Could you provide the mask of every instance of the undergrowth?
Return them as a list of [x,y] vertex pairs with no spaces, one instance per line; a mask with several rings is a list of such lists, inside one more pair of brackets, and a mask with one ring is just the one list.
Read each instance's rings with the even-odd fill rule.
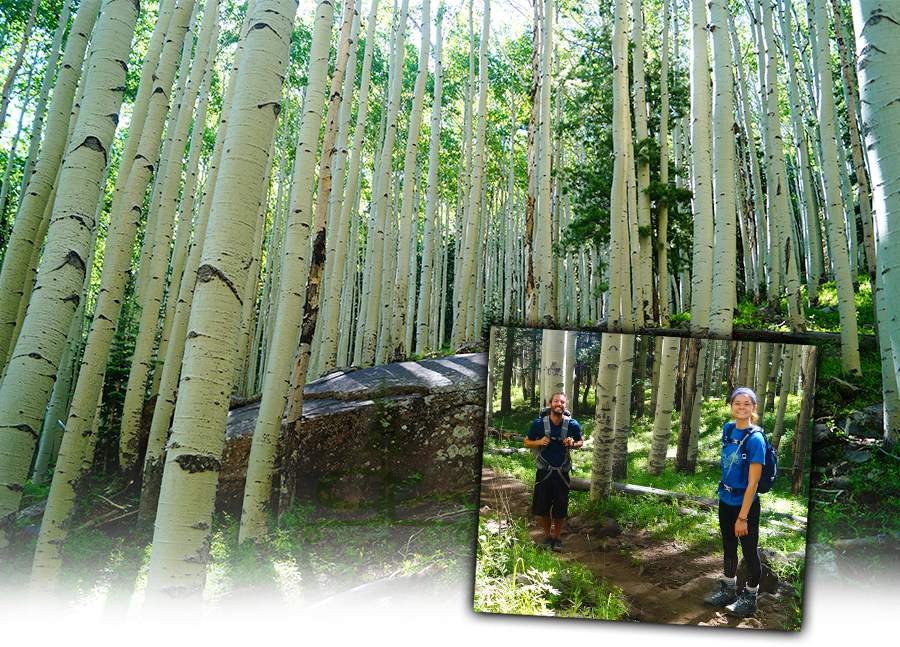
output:
[[484,517],[480,522],[478,535],[474,606],[476,611],[508,614],[571,617],[613,620],[624,618],[627,608],[626,600],[620,589],[609,585],[603,578],[595,578],[584,565],[572,561],[564,562],[551,552],[533,545],[521,520],[504,518],[503,525]]

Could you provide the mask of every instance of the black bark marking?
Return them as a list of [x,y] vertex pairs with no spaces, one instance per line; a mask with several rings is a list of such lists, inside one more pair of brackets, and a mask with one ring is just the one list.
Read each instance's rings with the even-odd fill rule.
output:
[[98,138],[94,136],[88,136],[80,145],[75,147],[73,150],[76,150],[82,146],[86,147],[92,150],[103,153],[105,163],[107,160],[107,152]]
[[110,91],[117,92],[125,92],[126,90],[126,86],[122,85],[123,86],[118,86],[110,88]]
[[226,277],[225,274],[216,268],[208,264],[205,264],[197,270],[197,281],[205,283],[217,278],[224,282],[234,294],[240,304],[242,305],[242,299],[231,280]]
[[251,30],[255,30],[267,28],[271,30],[274,34],[279,35],[278,33],[272,26],[265,22],[260,22],[255,24],[251,28]]
[[184,454],[174,460],[182,469],[192,474],[195,473],[210,471],[215,471],[217,472],[221,470],[221,462],[212,456],[206,455]]
[[262,109],[268,106],[273,106],[274,116],[277,118],[280,113],[281,109],[281,104],[278,102],[267,102],[256,105],[258,109]]
[[24,486],[20,484],[10,483],[5,484],[5,486],[11,491],[16,492],[20,492],[24,491]]
[[198,522],[198,523],[190,525],[189,527],[194,529],[201,530],[208,530],[210,526],[209,525],[208,523],[204,522]]
[[187,334],[187,339],[192,339],[197,337],[200,336],[196,331],[192,330]]
[[73,292],[73,293],[66,297],[61,300],[64,302],[72,302],[76,310],[80,303],[80,296]]
[[211,534],[206,534],[200,547],[196,549],[196,556],[185,557],[183,561],[187,563],[207,564],[209,560],[209,556],[211,543]]
[[25,423],[21,423],[12,427],[24,432],[28,433],[36,440],[39,438],[39,434],[29,425]]
[[70,264],[77,269],[83,274],[86,272],[86,266],[84,261],[76,251],[70,250],[61,264],[52,271],[56,271],[64,267],[65,265]]

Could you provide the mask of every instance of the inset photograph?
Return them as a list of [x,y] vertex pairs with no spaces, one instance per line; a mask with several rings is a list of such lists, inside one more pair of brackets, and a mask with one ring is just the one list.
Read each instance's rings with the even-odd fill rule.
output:
[[816,367],[815,346],[606,333],[494,327],[491,334],[486,425],[473,608],[479,612],[796,631],[800,629],[806,546],[811,427]]

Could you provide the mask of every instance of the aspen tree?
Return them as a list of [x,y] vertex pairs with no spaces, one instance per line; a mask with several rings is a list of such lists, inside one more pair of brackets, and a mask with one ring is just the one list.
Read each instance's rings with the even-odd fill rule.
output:
[[469,322],[467,315],[471,310],[467,305],[474,296],[474,292],[477,288],[476,275],[479,266],[476,262],[477,250],[480,246],[478,232],[482,214],[482,198],[487,110],[488,78],[488,63],[487,50],[490,34],[490,0],[484,0],[484,13],[479,60],[479,100],[472,171],[472,180],[466,212],[465,225],[462,237],[463,255],[456,279],[459,285],[459,289],[454,311],[453,337],[455,346],[459,347],[467,341],[466,333]]
[[523,254],[525,260],[524,293],[524,312],[525,326],[537,326],[538,316],[535,291],[536,287],[535,266],[536,255],[534,250],[536,241],[535,220],[535,210],[537,198],[537,162],[535,146],[535,136],[540,105],[538,100],[540,83],[540,27],[541,1],[533,0],[532,57],[530,96],[531,108],[528,126],[527,148],[528,192],[525,213],[524,247]]
[[379,328],[380,316],[385,300],[382,288],[386,290],[386,282],[381,280],[384,270],[386,228],[390,226],[387,215],[391,193],[390,184],[393,151],[396,135],[402,85],[402,73],[405,50],[405,33],[408,14],[408,0],[402,0],[397,23],[396,43],[394,49],[396,56],[390,71],[390,94],[386,114],[386,135],[383,141],[380,158],[376,167],[372,198],[373,206],[371,210],[373,226],[368,232],[366,250],[367,256],[371,256],[371,268],[364,277],[366,288],[363,336],[361,346],[361,364],[373,365],[376,361],[379,344]]
[[[859,95],[856,80],[849,64],[847,46],[845,42],[841,10],[836,0],[831,0],[834,18],[836,40],[840,57],[845,103],[847,110],[847,122],[851,145],[852,165],[857,181],[858,201],[860,212],[860,219],[863,225],[866,265],[872,287],[876,282],[876,274],[875,251],[873,221],[869,181],[869,176],[863,155],[857,116],[858,112],[857,99]],[[852,209],[847,215],[853,214]]]
[[780,8],[781,28],[786,54],[789,96],[794,142],[799,154],[800,180],[803,199],[800,203],[802,214],[805,220],[805,232],[809,254],[808,265],[806,269],[808,301],[811,306],[818,304],[818,289],[820,278],[818,268],[822,262],[822,243],[819,231],[817,213],[818,208],[814,190],[809,150],[798,89],[793,36],[791,27],[790,12]]
[[594,422],[590,497],[592,501],[610,494],[612,486],[612,471],[613,449],[615,438],[615,399],[618,365],[621,355],[620,351],[623,334],[603,333],[601,339],[602,347],[596,385],[596,409]]
[[857,52],[862,129],[872,182],[877,275],[880,279],[880,295],[876,297],[879,333],[882,343],[885,413],[884,445],[894,449],[900,442],[900,418],[897,399],[897,375],[900,364],[900,322],[895,315],[900,296],[898,282],[891,277],[900,265],[898,261],[897,227],[900,222],[900,186],[896,172],[900,155],[900,106],[896,101],[898,82],[895,65],[900,51],[900,38],[898,34],[900,22],[900,8],[895,3],[882,0],[853,0],[851,3]]
[[[404,174],[402,182],[401,210],[399,221],[397,260],[393,297],[389,306],[392,313],[391,318],[390,361],[405,361],[409,351],[405,337],[413,322],[407,318],[408,292],[410,281],[409,263],[411,245],[410,237],[414,230],[414,221],[416,217],[414,206],[417,196],[415,189],[416,158],[420,134],[430,51],[430,0],[422,0],[421,45],[408,130],[404,162]],[[413,284],[415,283],[415,270],[412,274]]]
[[[209,100],[209,92],[215,71],[214,66],[207,63],[199,102],[194,119],[188,158],[184,174],[184,189],[181,195],[174,249],[169,267],[170,282],[166,289],[165,311],[157,354],[158,359],[167,356],[178,295],[180,291],[190,243],[191,227],[194,223],[192,218],[198,185],[198,169],[203,143]],[[214,60],[218,42],[219,23],[215,20],[214,33],[210,41],[206,61]],[[157,367],[153,372],[153,383],[150,389],[150,395],[158,393],[162,371]]]
[[272,141],[279,111],[283,80],[289,55],[291,31],[297,6],[293,0],[259,0],[254,9],[235,86],[224,150],[242,150],[241,156],[222,156],[190,317],[178,399],[166,459],[149,568],[146,599],[149,606],[198,605],[203,590],[210,537],[210,527],[221,457],[235,357],[235,338],[242,304],[235,287],[245,285],[252,252],[245,242],[254,239],[263,181],[271,152],[264,146]]
[[[100,287],[93,320],[86,344],[84,358],[76,387],[76,394],[81,384],[84,395],[73,397],[72,414],[78,413],[80,422],[92,419],[94,406],[102,386],[108,352],[119,316],[137,230],[147,187],[159,156],[159,143],[169,106],[169,98],[183,41],[192,12],[193,0],[181,0],[172,14],[168,34],[153,81],[154,88],[148,106],[147,116],[134,159],[134,165],[122,192],[119,212],[111,212],[110,232],[107,239]],[[138,450],[136,437],[120,436],[120,468],[126,470],[133,469]],[[125,167],[130,160],[123,158]]]
[[[302,282],[283,281],[278,296],[278,314],[268,355],[259,413],[253,436],[242,508],[241,527],[239,541],[254,540],[266,536],[274,459],[287,397],[290,388],[291,367],[300,331],[296,323],[301,317],[306,290]],[[291,204],[285,225],[283,271],[286,276],[301,276],[307,264],[306,257],[310,236],[315,165],[326,95],[330,43],[335,6],[327,0],[322,0],[317,7],[310,49],[308,79],[298,140],[293,167],[294,175],[291,192]],[[349,43],[342,42],[340,56],[349,55]],[[351,19],[349,2],[345,7],[345,23]]]
[[45,71],[34,112],[29,148],[22,171],[22,180],[19,201],[21,202],[30,179],[41,143],[46,109],[51,87],[57,74],[57,66],[61,53],[63,37],[68,27],[71,9],[72,0],[65,0],[59,16]]
[[784,418],[791,387],[791,379],[795,358],[800,347],[785,344],[782,354],[783,365],[781,370],[782,376],[779,395],[778,405],[776,413],[775,422],[769,441],[771,446],[778,450],[784,427]]
[[668,443],[671,433],[671,421],[674,402],[676,379],[677,374],[676,367],[681,341],[679,337],[662,337],[662,345],[660,367],[660,374],[657,401],[654,417],[653,437],[648,458],[647,474],[658,475],[664,471],[666,454],[668,449]]
[[[437,254],[435,220],[438,215],[438,196],[440,137],[441,133],[443,73],[441,28],[443,20],[443,4],[438,10],[435,22],[435,34],[434,57],[435,61],[434,84],[430,133],[428,165],[428,174],[425,217],[423,223],[421,284],[416,320],[416,350],[420,353],[439,346],[433,334],[429,340],[429,329],[433,330],[428,313],[432,300],[432,285],[438,275],[435,271],[434,265]],[[509,322],[506,317],[503,322],[507,326]]]
[[30,261],[35,248],[39,249],[44,237],[38,235],[49,198],[55,184],[68,140],[68,126],[88,41],[99,12],[101,0],[82,0],[70,31],[54,87],[47,116],[47,130],[40,149],[40,158],[22,194],[11,234],[4,253],[2,269],[0,273],[0,368],[6,364]]
[[20,113],[18,123],[15,134],[11,140],[2,181],[2,188],[0,188],[0,216],[5,213],[8,194],[11,182],[10,179],[13,168],[16,164],[15,159],[19,141],[23,130],[24,119],[31,99],[30,94],[37,61],[37,55],[35,55],[30,66],[28,75],[22,95]]
[[[15,512],[20,501],[44,412],[63,351],[72,318],[79,305],[95,223],[96,209],[123,95],[127,60],[138,12],[136,5],[128,0],[107,0],[88,65],[84,103],[63,163],[41,267],[30,304],[0,392],[0,519]],[[8,542],[4,531],[0,536],[0,555]]]
[[[344,183],[347,172],[347,161],[353,90],[355,83],[355,76],[352,72],[345,75],[338,137],[332,174],[332,187],[328,214],[329,230],[323,284],[323,296],[322,303],[324,326],[319,327],[317,374],[324,374],[337,366],[337,351],[341,340],[350,336],[352,332],[340,324],[343,314],[341,307],[341,296],[344,288],[351,222],[350,209],[343,207],[353,204],[357,180],[348,180],[344,189]],[[367,38],[368,58],[363,58],[363,73],[361,77],[358,116],[362,113],[364,125],[367,112],[368,89],[371,66],[371,52],[372,38],[370,34]],[[360,23],[361,0],[357,0],[351,32],[350,56],[347,66],[351,71],[356,69]],[[369,26],[372,27],[377,10],[377,2],[372,2],[369,15]],[[352,154],[356,160],[355,177],[359,175],[359,151],[354,148]]]
[[627,42],[626,35],[627,5],[625,0],[617,0],[613,32],[613,145],[614,159],[613,180],[610,195],[610,251],[609,276],[623,277],[621,281],[609,281],[609,304],[607,316],[611,330],[619,331],[623,329],[624,312],[632,307],[629,299],[623,299],[622,294],[624,284],[630,284],[630,272],[624,272],[621,266],[623,258],[627,259],[623,241],[621,221],[624,217],[627,221],[628,206],[627,185],[627,169],[628,159],[626,150],[631,141],[629,106],[627,82]]
[[162,371],[156,404],[151,424],[142,473],[141,505],[139,514],[141,519],[152,519],[156,512],[164,464],[165,445],[171,419],[174,412],[178,382],[184,350],[197,273],[199,267],[223,151],[237,76],[246,37],[255,7],[255,1],[251,0],[246,12],[232,66],[232,70],[222,103],[222,112],[216,132],[216,140],[206,179],[204,193],[198,212],[194,229],[194,238],[184,270],[185,279],[181,283],[177,297],[170,336],[174,343],[168,345]]
[[835,151],[837,144],[834,134],[834,97],[831,90],[833,86],[831,70],[830,42],[828,36],[828,14],[824,0],[816,0],[815,11],[817,54],[820,92],[817,101],[822,154],[822,168],[825,192],[825,218],[830,223],[829,232],[835,270],[841,337],[841,360],[843,369],[847,372],[857,374],[861,371],[854,291],[850,269],[843,215],[841,211],[840,196],[836,183],[838,162]]
[[556,214],[553,213],[551,198],[551,168],[552,164],[551,109],[553,35],[555,7],[554,0],[543,0],[542,38],[539,133],[540,137],[539,150],[537,217],[539,225],[539,234],[535,243],[535,251],[540,260],[537,306],[541,326],[550,326],[556,323],[556,304],[554,298],[555,284],[553,268],[552,243],[552,233]]
[[2,88],[2,96],[0,96],[0,133],[3,130],[9,103],[13,83],[17,75],[18,70],[24,60],[28,45],[31,37],[31,33],[35,23],[37,12],[40,0],[33,0],[32,2],[28,20],[25,26],[22,39],[16,56],[8,72]]
[[110,214],[114,215],[118,214],[123,193],[136,157],[151,99],[151,95],[156,86],[153,81],[168,32],[177,0],[160,0],[156,19],[142,67],[132,111],[128,132],[120,159],[120,167],[117,173],[110,210]]
[[[634,283],[640,287],[640,302],[634,303],[637,310],[637,326],[642,327],[651,326],[653,321],[652,270],[652,236],[650,195],[648,191],[650,183],[650,170],[649,155],[642,154],[636,168],[637,208],[636,218],[638,234],[637,241],[638,257],[634,272]],[[634,78],[633,95],[635,134],[636,141],[642,152],[646,152],[649,145],[648,115],[647,111],[643,33],[644,23],[642,0],[632,0],[633,40],[633,74]]]
[[735,143],[733,97],[732,58],[727,30],[727,5],[717,0],[709,0],[710,28],[712,36],[713,74],[713,99],[712,103],[713,121],[713,162],[712,167],[715,210],[713,272],[709,333],[712,337],[731,338],[736,297],[736,248],[734,164]]
[[628,438],[631,432],[630,398],[633,382],[634,365],[635,335],[626,333],[622,338],[621,357],[617,375],[616,398],[615,436],[612,475],[615,480],[627,480],[627,460]]
[[691,163],[693,186],[693,257],[691,277],[691,332],[693,336],[705,336],[709,330],[713,252],[714,247],[712,169],[710,158],[712,147],[710,136],[711,130],[709,61],[708,57],[705,0],[691,0],[691,39],[692,61],[690,80],[691,90]]
[[[204,65],[192,66],[192,56],[197,17],[200,0],[196,0],[192,3],[190,17],[185,35],[181,42],[181,52],[178,57],[179,65],[171,93],[170,108],[164,130],[163,142],[149,193],[148,207],[145,212],[143,239],[137,255],[136,268],[134,280],[134,300],[139,312],[143,312],[145,305],[145,296],[148,268],[158,231],[167,239],[171,239],[172,222],[166,225],[165,218],[159,220],[162,188],[170,164],[177,164],[180,172],[183,148],[173,157],[174,132],[178,117],[185,102],[184,96],[189,87],[190,77],[196,76],[195,87],[202,75]],[[201,60],[205,55],[205,51],[197,53]],[[192,103],[188,113],[193,111]]]
[[167,136],[171,142],[170,148],[177,152],[166,169],[159,170],[166,173],[162,181],[152,256],[144,271],[149,274],[143,292],[143,304],[138,333],[135,343],[123,406],[120,433],[122,438],[138,437],[147,382],[149,376],[153,344],[156,337],[168,265],[172,231],[177,203],[177,193],[181,184],[181,156],[190,126],[193,122],[193,109],[207,66],[210,45],[215,28],[218,24],[218,0],[212,0],[205,5],[203,25],[197,44],[198,55],[194,58],[192,70],[182,102],[173,111]]
[[[669,22],[669,0],[663,1],[662,47],[660,69],[660,124],[659,128],[660,184],[668,188],[668,170],[669,163],[668,130],[669,106],[668,73],[669,46],[668,42]],[[669,293],[668,252],[668,201],[664,199],[660,203],[657,225],[657,241],[659,320],[661,327],[667,327],[669,323]],[[661,358],[659,342],[656,346],[656,356]]]

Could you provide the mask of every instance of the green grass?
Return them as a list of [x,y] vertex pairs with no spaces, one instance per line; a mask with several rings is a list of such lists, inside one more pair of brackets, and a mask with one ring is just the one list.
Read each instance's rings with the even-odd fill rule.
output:
[[487,528],[487,519],[481,519],[478,535],[474,606],[476,611],[495,613],[587,618],[611,620],[624,618],[627,607],[625,597],[619,589],[611,586],[601,578],[595,578],[584,565],[577,562],[565,562],[550,551],[533,545],[521,520],[510,520],[510,525],[501,530]]

